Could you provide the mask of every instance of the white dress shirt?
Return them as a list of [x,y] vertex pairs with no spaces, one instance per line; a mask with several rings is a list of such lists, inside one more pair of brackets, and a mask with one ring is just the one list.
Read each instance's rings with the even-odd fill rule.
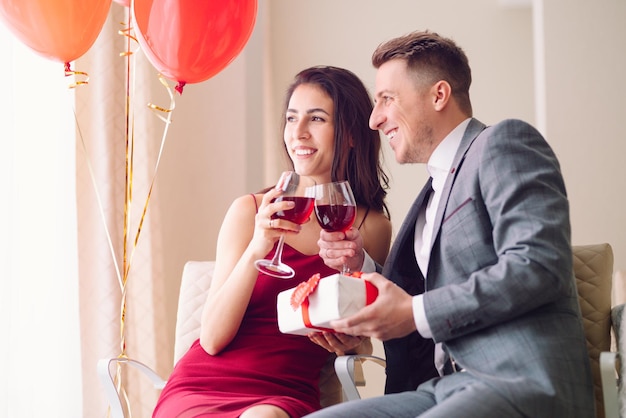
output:
[[[425,210],[418,214],[416,223],[414,249],[417,262],[425,278],[427,276],[430,254],[433,242],[433,225],[436,213],[440,203],[442,190],[452,167],[453,160],[465,131],[470,121],[469,117],[449,133],[433,152],[427,164],[427,169],[432,178],[432,185],[433,191],[430,196]],[[413,316],[418,331],[423,338],[432,338],[432,333],[426,317],[422,294],[413,297]],[[445,359],[439,343],[435,353],[435,361],[437,368],[441,372]]]

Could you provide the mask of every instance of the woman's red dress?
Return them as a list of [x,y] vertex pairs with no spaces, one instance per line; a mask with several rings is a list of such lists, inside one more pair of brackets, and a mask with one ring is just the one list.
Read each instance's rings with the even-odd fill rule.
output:
[[[323,278],[337,272],[326,266],[318,255],[306,256],[285,244],[282,260],[296,271],[295,277],[287,280],[259,274],[251,299],[236,337],[222,352],[214,356],[205,352],[197,340],[176,365],[158,401],[152,418],[237,417],[251,406],[261,404],[275,405],[283,409],[293,418],[301,417],[320,408],[318,382],[321,369],[330,353],[304,336],[283,334],[278,330],[276,304],[277,294],[309,279],[314,274],[319,272]],[[274,250],[266,257],[272,258]]]

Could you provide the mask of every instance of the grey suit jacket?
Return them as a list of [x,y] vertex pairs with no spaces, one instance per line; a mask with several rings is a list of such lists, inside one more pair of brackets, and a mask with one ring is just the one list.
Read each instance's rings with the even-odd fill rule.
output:
[[[572,269],[571,237],[568,200],[558,161],[548,144],[532,126],[517,120],[506,120],[489,128],[473,118],[464,135],[443,190],[434,225],[435,236],[425,283],[424,303],[426,315],[435,342],[442,342],[445,349],[464,370],[493,387],[530,417],[593,417],[595,413],[592,379]],[[406,258],[413,243],[413,233],[420,200],[419,196],[399,232],[383,270],[385,276],[406,288],[408,275]],[[415,283],[423,279],[415,262],[412,279]],[[392,340],[384,345],[392,349],[386,356],[394,355],[393,345],[400,341]],[[406,379],[391,372],[389,379]],[[422,358],[421,362],[431,363],[433,358]]]

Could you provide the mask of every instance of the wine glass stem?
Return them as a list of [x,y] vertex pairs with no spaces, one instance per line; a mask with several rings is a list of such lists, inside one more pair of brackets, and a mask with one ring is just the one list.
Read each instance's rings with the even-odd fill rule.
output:
[[274,256],[271,262],[272,265],[277,266],[281,264],[283,248],[284,244],[284,235],[283,233],[280,237]]
[[341,274],[344,275],[349,275],[351,272],[349,267],[344,263],[342,266],[342,270]]

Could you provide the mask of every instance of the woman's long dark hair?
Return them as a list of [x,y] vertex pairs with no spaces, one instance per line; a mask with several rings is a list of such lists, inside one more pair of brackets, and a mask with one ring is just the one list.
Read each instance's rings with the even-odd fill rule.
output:
[[[385,202],[389,180],[381,165],[381,143],[379,132],[369,129],[369,118],[373,108],[372,101],[365,86],[355,74],[345,69],[329,66],[316,66],[304,70],[297,74],[286,92],[283,113],[285,113],[294,90],[301,84],[310,84],[320,87],[334,102],[334,156],[331,171],[331,181],[349,180],[358,205],[390,215]],[[283,116],[282,132],[287,122]],[[285,153],[289,155],[285,144]]]

